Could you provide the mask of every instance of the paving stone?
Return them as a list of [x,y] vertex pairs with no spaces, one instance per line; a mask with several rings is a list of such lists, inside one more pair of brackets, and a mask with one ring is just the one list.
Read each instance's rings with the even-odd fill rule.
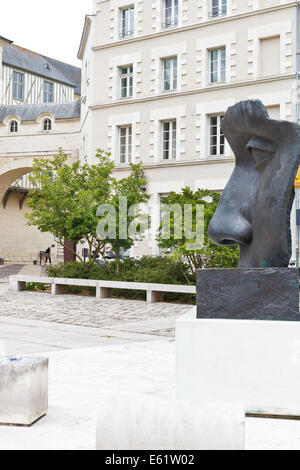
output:
[[135,323],[150,321],[147,327],[147,332],[151,334],[151,322],[153,322],[153,330],[152,334],[166,336],[174,336],[174,327],[168,328],[157,329],[157,324],[152,320],[170,319],[175,327],[175,320],[189,309],[189,305],[173,303],[158,303],[149,305],[145,302],[141,301],[114,299],[107,299],[97,300],[92,297],[70,295],[52,296],[46,293],[28,292],[9,292],[3,292],[0,296],[0,316],[44,321],[97,328],[110,328],[117,327],[124,322],[128,325]]

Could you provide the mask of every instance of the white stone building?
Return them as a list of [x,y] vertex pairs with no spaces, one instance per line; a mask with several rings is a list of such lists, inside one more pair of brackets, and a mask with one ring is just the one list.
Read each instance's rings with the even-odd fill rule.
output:
[[[94,15],[87,15],[78,56],[82,61],[82,92],[83,96],[81,146],[85,150],[80,156],[92,162],[96,147],[104,147],[111,152],[119,175],[127,174],[129,162],[143,162],[153,209],[152,216],[154,228],[158,227],[160,198],[171,191],[179,191],[185,186],[223,191],[234,166],[234,157],[220,130],[220,123],[227,107],[243,99],[258,98],[263,101],[271,117],[296,121],[300,118],[297,104],[297,38],[299,34],[299,7],[298,2],[285,0],[131,0],[94,0]],[[159,251],[154,241],[150,247],[138,247],[132,251],[137,254],[146,251],[156,255]],[[293,239],[296,240],[295,208],[292,219]],[[292,255],[296,259],[296,243]]]

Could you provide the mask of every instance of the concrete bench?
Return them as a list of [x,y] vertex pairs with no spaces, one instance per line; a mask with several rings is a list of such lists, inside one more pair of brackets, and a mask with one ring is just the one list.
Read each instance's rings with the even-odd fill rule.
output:
[[77,279],[69,278],[61,278],[43,277],[24,275],[15,275],[10,277],[10,290],[17,291],[25,291],[27,283],[36,283],[47,284],[51,286],[51,291],[52,295],[57,295],[65,293],[67,286],[71,286],[96,287],[96,298],[101,299],[112,297],[112,290],[115,289],[141,290],[146,292],[147,296],[147,302],[150,303],[158,302],[163,300],[163,294],[168,292],[192,294],[196,294],[196,286],[158,284],[150,283],[140,283],[120,281],[100,280]]
[[[98,282],[100,281],[94,280],[83,279],[63,278],[53,278],[53,281],[51,285],[51,291],[52,295],[57,295],[66,293],[67,289],[67,286],[91,287],[95,287],[97,292]],[[98,297],[97,293],[96,295]]]
[[[102,281],[98,281],[98,290],[96,294],[97,297],[101,299],[105,298],[109,298],[112,297],[112,289],[120,289],[137,290],[148,291],[148,284],[146,283],[140,283],[120,281],[110,281],[100,280]],[[148,296],[147,294],[147,298],[148,300]]]
[[13,291],[22,291],[26,290],[26,287],[27,283],[33,283],[48,284],[52,285],[53,281],[53,278],[44,276],[44,277],[39,276],[23,275],[13,275],[9,277],[9,289]]
[[194,286],[183,285],[165,284],[160,284],[148,283],[148,287],[147,300],[150,303],[158,302],[163,300],[163,294],[168,292],[169,293],[196,294],[196,287]]

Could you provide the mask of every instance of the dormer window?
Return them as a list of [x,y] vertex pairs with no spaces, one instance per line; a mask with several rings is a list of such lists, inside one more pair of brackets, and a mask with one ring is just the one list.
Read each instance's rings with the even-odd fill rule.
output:
[[48,132],[51,131],[52,127],[52,123],[51,119],[47,118],[45,120],[44,118],[43,125],[43,130],[44,132]]
[[18,122],[16,120],[12,120],[9,124],[9,132],[12,133],[17,133],[18,131]]

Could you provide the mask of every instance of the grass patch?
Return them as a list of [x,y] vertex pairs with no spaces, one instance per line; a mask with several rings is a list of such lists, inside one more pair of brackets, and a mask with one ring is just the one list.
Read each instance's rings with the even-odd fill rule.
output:
[[26,285],[26,289],[29,291],[34,291],[43,292],[50,291],[51,287],[50,288],[50,284],[40,283],[27,283]]

